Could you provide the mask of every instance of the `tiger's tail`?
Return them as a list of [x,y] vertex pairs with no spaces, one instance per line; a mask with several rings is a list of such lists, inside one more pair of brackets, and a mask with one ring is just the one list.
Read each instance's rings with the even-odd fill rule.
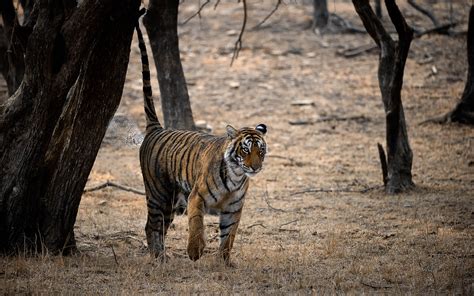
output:
[[136,27],[136,28],[141,55],[142,67],[143,90],[144,98],[144,107],[146,116],[147,128],[153,126],[160,128],[162,127],[158,119],[154,105],[151,85],[150,81],[150,77],[149,62],[146,47],[141,30],[140,29],[138,21]]

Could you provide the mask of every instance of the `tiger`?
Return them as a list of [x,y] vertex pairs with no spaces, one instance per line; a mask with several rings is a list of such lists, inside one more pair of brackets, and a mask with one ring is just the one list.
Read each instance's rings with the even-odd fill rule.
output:
[[144,182],[148,214],[145,229],[150,255],[166,261],[165,248],[165,237],[176,213],[183,206],[178,206],[184,199],[187,203],[188,228],[187,253],[191,260],[195,261],[202,257],[206,242],[205,235],[204,214],[211,211],[219,215],[220,241],[218,255],[225,263],[230,265],[230,255],[240,220],[245,199],[249,184],[249,178],[254,176],[262,170],[267,148],[265,137],[267,130],[266,124],[259,124],[254,128],[246,127],[237,129],[228,124],[226,128],[226,135],[217,136],[202,132],[163,128],[157,117],[153,101],[148,58],[145,43],[138,24],[136,27],[141,55],[144,102],[146,121],[146,129],[145,136],[140,148],[140,164]]

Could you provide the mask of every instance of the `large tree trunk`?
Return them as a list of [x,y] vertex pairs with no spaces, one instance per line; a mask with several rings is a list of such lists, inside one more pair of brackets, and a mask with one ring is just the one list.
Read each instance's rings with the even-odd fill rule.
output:
[[409,145],[401,96],[401,92],[403,81],[404,69],[411,41],[413,38],[413,30],[407,24],[396,4],[394,0],[384,0],[390,17],[398,33],[398,42],[393,41],[371,8],[368,0],[352,0],[357,12],[361,18],[367,31],[380,48],[380,56],[378,74],[378,78],[386,115],[386,129],[387,159],[381,157],[384,176],[384,181],[387,193],[394,193],[406,190],[414,186],[411,173],[412,163],[412,152]]
[[325,28],[328,25],[329,21],[329,14],[327,6],[327,0],[313,0],[313,29],[321,30]]
[[9,99],[5,108],[0,114],[0,251],[5,252],[43,247],[54,253],[74,249],[73,227],[83,189],[107,126],[120,101],[128,62],[131,40],[140,2],[136,0],[119,1],[104,0],[98,5],[94,0],[84,0],[76,7],[76,1],[38,1],[33,9],[39,11],[36,24],[28,40],[25,58],[25,76],[17,92]]
[[180,57],[178,35],[177,31],[178,11],[179,1],[173,0],[150,0],[148,10],[143,19],[149,38],[157,71],[161,97],[161,101],[164,118],[164,126],[168,128],[193,130],[195,127],[185,78]]

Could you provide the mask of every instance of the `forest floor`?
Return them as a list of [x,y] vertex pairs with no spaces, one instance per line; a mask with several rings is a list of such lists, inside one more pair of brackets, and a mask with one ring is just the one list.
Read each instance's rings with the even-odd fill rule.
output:
[[[204,257],[194,263],[186,255],[187,217],[177,217],[167,237],[167,253],[172,260],[162,265],[148,256],[145,236],[146,206],[144,196],[111,188],[83,194],[75,229],[80,254],[69,257],[51,256],[45,253],[35,257],[0,258],[0,294],[133,294],[142,293],[187,294],[191,293],[286,294],[358,293],[423,294],[474,294],[474,128],[455,124],[420,124],[423,120],[448,112],[461,96],[466,78],[466,36],[427,35],[413,41],[407,63],[402,95],[413,154],[413,177],[417,187],[410,192],[391,196],[384,193],[376,143],[385,143],[385,121],[377,78],[378,55],[376,50],[350,58],[338,54],[343,50],[373,42],[366,34],[332,34],[318,36],[310,30],[312,5],[286,1],[260,29],[252,28],[271,11],[275,1],[249,1],[249,18],[239,58],[230,66],[234,45],[242,25],[242,4],[224,1],[214,10],[214,1],[203,9],[201,15],[180,26],[180,46],[195,120],[210,125],[214,134],[223,134],[227,124],[239,127],[265,123],[268,127],[267,141],[269,150],[264,171],[252,179],[239,230],[231,256],[237,267],[227,268],[216,257],[218,234],[217,217],[206,217],[208,245]],[[129,70],[121,104],[98,155],[87,186],[95,186],[108,180],[143,190],[137,144],[144,130],[141,72],[138,47],[134,38]],[[469,6],[463,1],[455,1],[452,16],[446,2],[420,1],[433,6],[439,19],[446,23],[452,17],[461,23],[455,30],[466,30]],[[362,26],[350,1],[329,1],[329,9],[358,26]],[[431,27],[425,17],[401,2],[401,8],[409,23],[420,28]],[[181,23],[198,10],[197,1],[183,1],[180,12]],[[157,81],[153,78],[156,107],[160,107]]]

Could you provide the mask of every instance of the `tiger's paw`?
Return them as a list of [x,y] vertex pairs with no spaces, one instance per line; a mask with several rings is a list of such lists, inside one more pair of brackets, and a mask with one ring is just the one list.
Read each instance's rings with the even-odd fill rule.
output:
[[204,240],[200,239],[195,239],[197,240],[190,240],[187,247],[187,252],[190,259],[194,261],[198,260],[202,255],[204,250],[205,244]]

